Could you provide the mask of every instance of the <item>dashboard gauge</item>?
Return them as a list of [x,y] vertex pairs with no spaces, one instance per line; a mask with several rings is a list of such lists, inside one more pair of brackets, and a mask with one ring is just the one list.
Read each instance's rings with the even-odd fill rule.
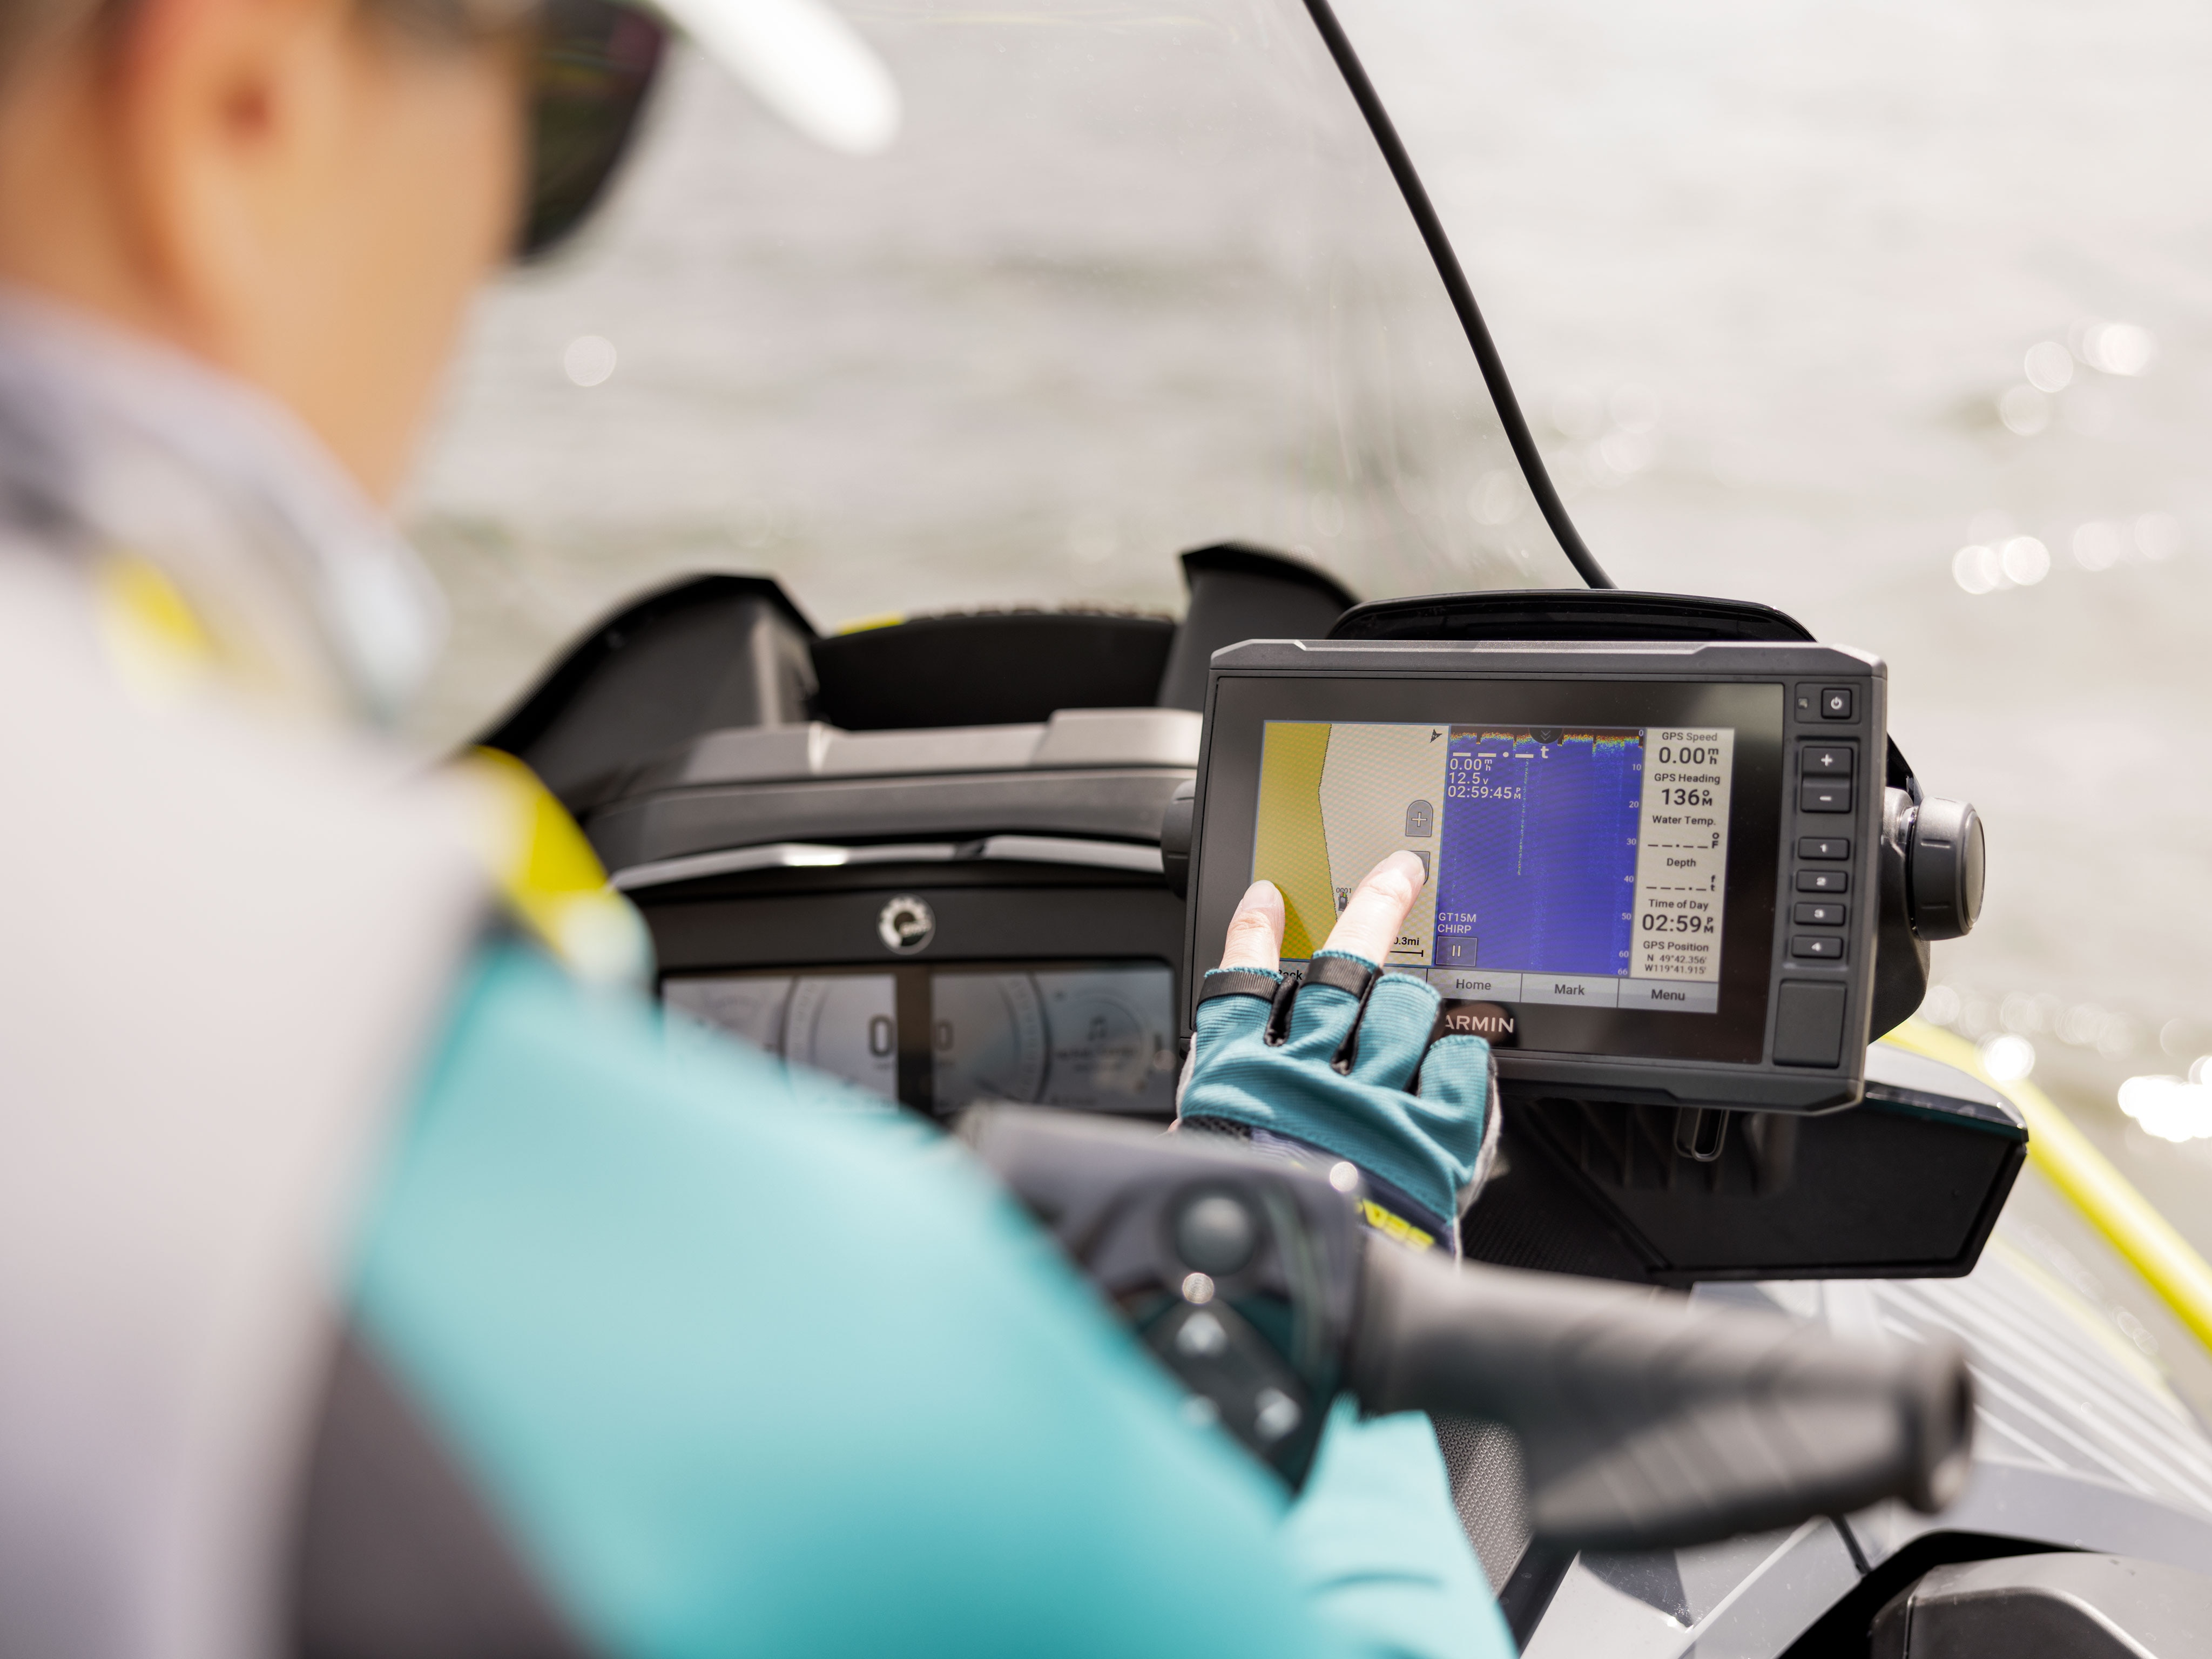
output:
[[1176,1062],[1171,1033],[1173,975],[1166,968],[1133,967],[1070,971],[1040,971],[1033,976],[1043,1001],[1050,1036],[1050,1073],[1039,1103],[1056,1106],[1120,1111],[1170,1111]]
[[1002,1102],[1165,1117],[1172,1114],[1176,1067],[1173,971],[1160,963],[1038,963],[937,967],[904,964],[882,970],[764,970],[671,975],[661,983],[672,1046],[715,1041],[707,1028],[925,1111],[944,1115],[979,1102]]
[[983,1099],[1034,1104],[1042,1097],[1050,1060],[1050,1041],[1036,976],[1025,973],[939,973],[931,977],[933,1097],[938,1110],[945,1111]]
[[[671,978],[662,987],[665,1006],[695,1021],[711,1026],[773,1054],[781,1054],[785,1018],[794,981],[791,975],[729,975]],[[671,1021],[672,1038],[682,1027]]]
[[824,1072],[888,1099],[896,1099],[898,1041],[896,977],[890,974],[803,975],[796,979],[786,1012],[781,1053],[791,1061]]

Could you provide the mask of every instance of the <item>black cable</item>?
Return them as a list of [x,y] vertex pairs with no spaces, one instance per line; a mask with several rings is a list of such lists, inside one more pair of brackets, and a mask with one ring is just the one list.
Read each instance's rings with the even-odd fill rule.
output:
[[1571,564],[1590,587],[1609,589],[1616,586],[1589,550],[1552,483],[1496,348],[1455,253],[1406,149],[1328,0],[1305,0],[1306,7],[1360,109],[1427,246],[1471,345],[1504,429],[1540,512]]

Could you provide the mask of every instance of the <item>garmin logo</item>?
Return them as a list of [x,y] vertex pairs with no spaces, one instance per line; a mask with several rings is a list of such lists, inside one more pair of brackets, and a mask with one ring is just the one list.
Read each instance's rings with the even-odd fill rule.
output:
[[1440,1018],[1443,1034],[1471,1035],[1484,1037],[1495,1046],[1511,1047],[1516,1040],[1517,1018],[1512,1010],[1502,1005],[1483,1002],[1446,1002]]

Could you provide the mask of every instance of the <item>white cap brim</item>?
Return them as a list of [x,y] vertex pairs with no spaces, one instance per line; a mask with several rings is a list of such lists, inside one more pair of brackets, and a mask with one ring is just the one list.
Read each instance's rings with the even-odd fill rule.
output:
[[820,0],[653,0],[653,4],[709,58],[723,67],[799,132],[828,148],[855,155],[877,153],[892,143],[900,125],[902,109],[897,86],[880,58],[852,26]]

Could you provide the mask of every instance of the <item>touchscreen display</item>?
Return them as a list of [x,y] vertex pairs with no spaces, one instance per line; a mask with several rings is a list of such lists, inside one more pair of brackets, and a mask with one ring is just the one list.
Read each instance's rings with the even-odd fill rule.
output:
[[1724,726],[1634,726],[1281,721],[1264,722],[1251,875],[1274,882],[1286,900],[1285,963],[1297,963],[1320,947],[1355,883],[1381,858],[1402,847],[1421,856],[1431,875],[1389,958],[1389,966],[1425,974],[1448,999],[1712,1015],[1719,1010],[1735,730]]

